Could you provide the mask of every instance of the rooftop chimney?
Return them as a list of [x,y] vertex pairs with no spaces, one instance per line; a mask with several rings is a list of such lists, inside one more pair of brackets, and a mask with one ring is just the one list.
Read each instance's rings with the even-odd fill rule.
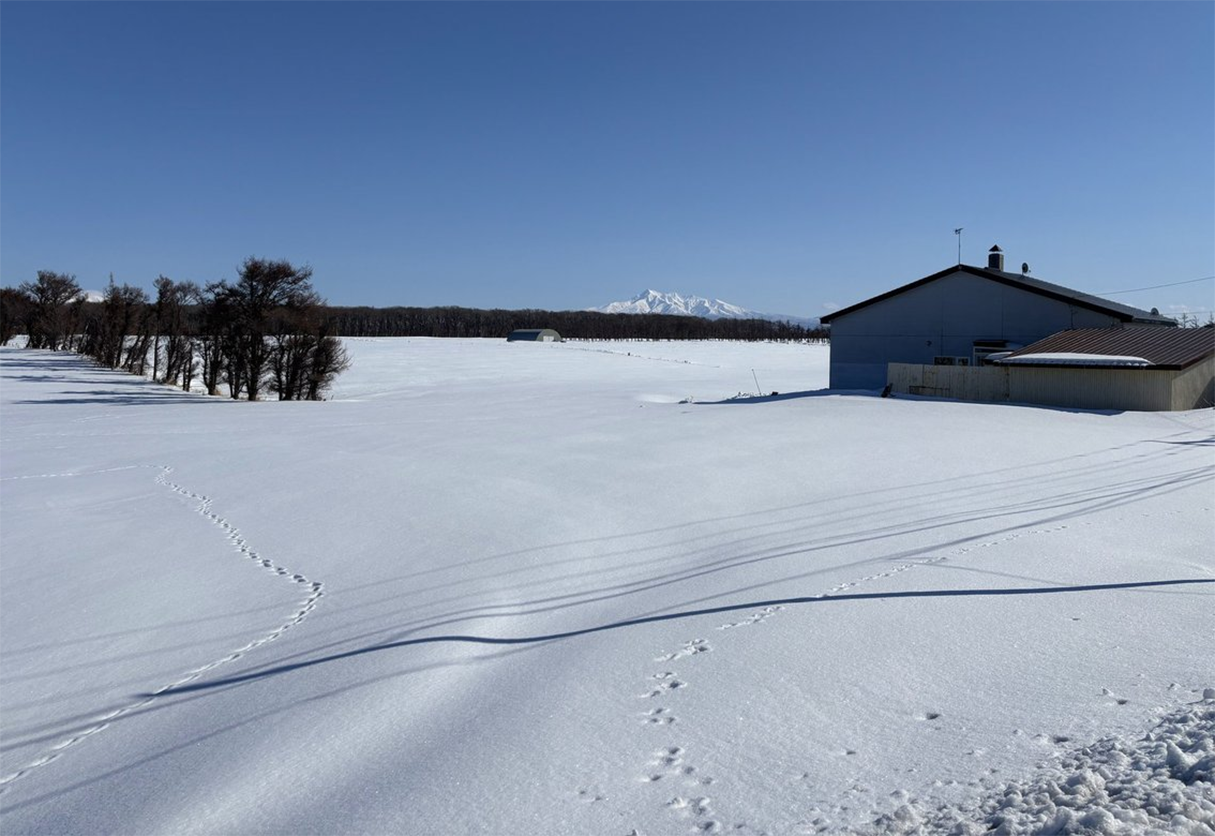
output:
[[994,245],[989,251],[988,262],[988,269],[1004,271],[1004,256],[1002,251],[998,245]]

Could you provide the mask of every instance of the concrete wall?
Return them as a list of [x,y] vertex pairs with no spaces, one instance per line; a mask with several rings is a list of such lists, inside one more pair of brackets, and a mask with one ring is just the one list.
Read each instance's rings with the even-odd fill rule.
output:
[[980,402],[1012,402],[1080,409],[1140,411],[1186,410],[1211,406],[1215,398],[1215,357],[1182,371],[1152,369],[1001,366],[960,367],[890,363],[887,379],[895,393],[930,396]]
[[830,388],[838,389],[878,389],[886,384],[888,363],[932,364],[936,355],[971,358],[975,340],[1004,340],[1024,346],[1064,329],[1106,327],[1121,323],[1115,318],[965,272],[956,272],[836,319],[831,322]]

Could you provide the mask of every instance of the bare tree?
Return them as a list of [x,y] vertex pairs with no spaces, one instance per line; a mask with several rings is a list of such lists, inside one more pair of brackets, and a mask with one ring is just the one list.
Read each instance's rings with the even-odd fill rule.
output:
[[316,343],[312,351],[311,364],[305,398],[309,400],[320,400],[339,374],[349,368],[351,362],[345,347],[339,338],[333,335],[330,323],[326,319],[320,326]]
[[10,340],[24,329],[29,317],[29,311],[32,301],[28,295],[17,288],[0,288],[0,345],[7,345]]
[[72,275],[39,270],[36,281],[22,283],[17,290],[27,296],[30,303],[26,324],[30,347],[58,350],[64,347],[69,335],[69,304],[81,295],[81,289]]
[[220,381],[229,364],[226,357],[229,340],[227,334],[231,318],[229,299],[224,282],[210,283],[197,295],[196,302],[199,309],[199,327],[195,339],[200,356],[202,381],[208,395],[218,395]]
[[[187,308],[200,294],[198,286],[191,282],[176,282],[162,275],[154,283],[157,295],[154,307],[155,339],[153,358],[153,378],[161,382],[177,384],[188,390],[195,371],[194,342],[188,332]],[[164,343],[164,364],[160,363],[162,338]]]
[[0,335],[6,342],[24,323],[33,348],[76,348],[104,365],[144,375],[150,358],[154,380],[188,388],[199,373],[209,395],[219,395],[221,382],[226,383],[229,397],[256,400],[266,385],[282,399],[321,399],[338,374],[350,365],[344,348],[333,332],[325,303],[310,285],[311,268],[252,257],[244,260],[236,283],[214,282],[201,289],[191,282],[176,282],[162,275],[155,282],[156,298],[153,304],[144,289],[110,281],[100,304],[87,304],[73,277],[40,270],[37,282],[25,283],[17,289],[0,289]]
[[347,353],[339,338],[332,335],[324,303],[315,293],[300,295],[290,307],[283,308],[274,320],[270,366],[271,373],[270,388],[283,400],[320,400],[338,375],[350,365]]
[[227,295],[233,314],[231,321],[232,348],[230,382],[235,399],[243,386],[249,400],[257,400],[275,346],[271,340],[274,316],[289,316],[320,303],[310,284],[312,272],[309,267],[296,268],[286,260],[274,261],[250,257],[242,264],[237,282],[231,286],[223,285],[223,292]]

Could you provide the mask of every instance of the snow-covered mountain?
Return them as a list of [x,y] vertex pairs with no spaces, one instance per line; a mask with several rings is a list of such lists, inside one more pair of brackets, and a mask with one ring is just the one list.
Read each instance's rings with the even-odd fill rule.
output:
[[626,313],[645,314],[650,313],[693,316],[711,319],[727,318],[732,319],[759,319],[790,322],[808,327],[819,325],[816,319],[758,312],[718,299],[710,299],[694,295],[685,296],[678,293],[664,292],[649,289],[629,300],[614,302],[587,310],[605,313]]

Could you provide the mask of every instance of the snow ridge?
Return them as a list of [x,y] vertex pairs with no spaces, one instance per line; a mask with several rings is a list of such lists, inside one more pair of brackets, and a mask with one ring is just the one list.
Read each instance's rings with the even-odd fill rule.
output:
[[946,808],[927,810],[922,802],[912,801],[873,822],[877,832],[904,836],[945,833],[963,836],[1022,833],[1085,834],[1116,836],[1149,833],[1167,833],[1206,836],[1215,832],[1215,688],[1206,688],[1200,701],[1185,705],[1164,717],[1156,727],[1138,741],[1108,737],[1064,756],[1057,765],[1046,767],[1028,779],[990,788],[985,799],[972,809]]
[[195,511],[224,531],[233,548],[241,555],[276,575],[308,588],[309,593],[287,620],[270,631],[223,656],[191,670],[179,678],[144,695],[137,700],[89,721],[84,729],[53,745],[35,760],[14,772],[0,777],[0,794],[4,793],[13,782],[59,758],[65,751],[109,727],[113,722],[150,705],[163,695],[178,689],[214,669],[240,658],[252,650],[278,638],[292,627],[302,622],[317,605],[324,592],[324,585],[281,566],[257,553],[230,522],[212,511],[212,499],[168,480],[173,468],[166,465],[132,465],[82,473],[61,473],[14,477],[4,479],[61,478],[90,475],[149,467],[159,470],[155,483],[189,499],[198,501]]

